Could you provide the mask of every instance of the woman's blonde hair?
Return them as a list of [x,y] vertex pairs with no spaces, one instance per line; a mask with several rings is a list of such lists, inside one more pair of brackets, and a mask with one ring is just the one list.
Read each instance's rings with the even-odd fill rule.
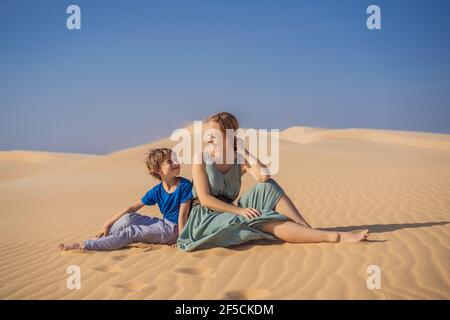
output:
[[[218,123],[221,131],[225,135],[227,129],[231,129],[235,131],[239,128],[239,124],[237,119],[233,114],[226,112],[220,112],[209,116],[205,119],[205,123],[212,121]],[[235,135],[234,140],[234,149],[237,150],[237,139]]]

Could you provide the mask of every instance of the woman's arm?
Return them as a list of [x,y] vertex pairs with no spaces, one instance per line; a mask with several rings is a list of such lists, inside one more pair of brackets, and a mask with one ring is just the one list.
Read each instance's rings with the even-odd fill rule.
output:
[[189,215],[190,206],[191,200],[188,200],[180,205],[179,215],[178,222],[178,228],[180,234],[185,225]]
[[197,159],[192,166],[192,173],[193,181],[197,195],[201,205],[209,208],[215,211],[224,212],[228,212],[236,214],[244,215],[248,218],[255,217],[259,216],[260,214],[256,209],[248,208],[243,208],[224,202],[213,196],[210,193],[209,185],[205,165],[202,158],[201,160],[197,157],[203,157],[200,155],[196,155]]
[[246,149],[244,149],[245,155],[244,153],[245,162],[242,166],[242,174],[249,173],[253,176],[255,180],[259,182],[265,182],[270,179],[270,173],[268,169],[259,159],[254,156]]
[[95,235],[95,238],[99,238],[108,235],[109,231],[113,224],[125,214],[127,213],[136,212],[141,209],[144,205],[140,200],[139,201],[122,210],[117,213],[103,225],[102,229]]

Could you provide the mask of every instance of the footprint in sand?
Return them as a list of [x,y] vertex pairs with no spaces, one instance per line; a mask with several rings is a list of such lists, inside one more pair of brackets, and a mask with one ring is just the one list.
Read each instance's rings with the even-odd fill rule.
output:
[[100,272],[115,273],[119,273],[123,271],[123,270],[121,267],[113,265],[114,266],[100,265],[99,266],[92,268],[95,270]]
[[151,249],[151,245],[142,244],[142,245],[139,244],[135,246],[131,246],[128,248],[120,250],[123,251],[119,254],[118,254],[111,257],[109,258],[116,261],[122,261],[130,257],[138,255],[142,253],[142,251],[147,251],[150,247]]
[[126,255],[116,255],[118,256],[113,256],[109,259],[116,261],[121,261],[125,260],[128,256]]
[[118,289],[134,292],[149,291],[153,291],[157,288],[154,286],[150,285],[146,283],[138,282],[126,282],[128,283],[124,283],[112,286],[113,288]]
[[237,290],[236,290],[225,292],[224,299],[238,300],[259,299],[264,299],[270,296],[270,292],[267,290],[263,289],[251,288],[247,288],[249,289]]
[[196,267],[186,267],[182,268],[179,268],[175,269],[175,272],[192,276],[199,277],[204,277],[210,274],[211,274],[212,269],[208,268]]

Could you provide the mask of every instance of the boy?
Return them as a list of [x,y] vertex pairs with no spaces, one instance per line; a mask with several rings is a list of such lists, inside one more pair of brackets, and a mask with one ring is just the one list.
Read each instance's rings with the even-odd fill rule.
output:
[[[94,250],[116,250],[137,242],[169,244],[174,245],[188,218],[192,196],[192,184],[189,180],[178,176],[180,172],[180,165],[172,160],[172,150],[165,148],[151,150],[146,160],[146,164],[150,174],[161,182],[146,193],[140,201],[121,211],[108,220],[92,240],[86,240],[81,243],[58,244],[58,248],[65,251],[77,249]],[[153,205],[157,203],[164,219],[142,215],[135,213],[145,205]]]

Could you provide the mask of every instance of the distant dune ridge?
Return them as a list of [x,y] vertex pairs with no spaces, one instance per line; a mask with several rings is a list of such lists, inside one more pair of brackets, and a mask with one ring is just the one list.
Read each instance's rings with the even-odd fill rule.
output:
[[281,132],[281,138],[290,141],[300,143],[310,143],[325,139],[353,139],[390,144],[395,144],[413,147],[437,149],[446,151],[450,151],[450,140],[449,135],[442,134],[409,132],[365,129],[360,129],[356,128],[352,129],[337,129],[333,130],[327,129],[322,129],[306,127],[291,127]]
[[12,151],[0,151],[0,182],[9,181],[37,174],[58,168],[70,166],[69,165],[93,159],[97,157],[93,155],[62,153],[50,152],[14,150]]
[[[314,227],[340,231],[367,228],[372,232],[371,241],[357,244],[309,244],[297,245],[259,241],[227,249],[223,248],[187,253],[161,245],[136,244],[129,248],[112,252],[60,252],[55,248],[59,241],[79,241],[93,236],[108,217],[139,198],[157,182],[147,174],[144,162],[145,155],[149,148],[176,145],[169,138],[102,156],[29,151],[0,151],[0,257],[0,298],[7,299],[430,299],[450,299],[449,259],[450,255],[450,135],[367,129],[329,129],[305,127],[292,127],[280,132],[280,170],[275,177]],[[81,270],[81,290],[71,290],[66,288],[66,267],[77,264]],[[373,264],[381,269],[381,289],[367,289],[367,268]],[[244,177],[241,194],[253,184],[250,177]],[[141,212],[160,216],[157,207],[147,207]],[[190,165],[183,165],[181,175],[191,179]]]

